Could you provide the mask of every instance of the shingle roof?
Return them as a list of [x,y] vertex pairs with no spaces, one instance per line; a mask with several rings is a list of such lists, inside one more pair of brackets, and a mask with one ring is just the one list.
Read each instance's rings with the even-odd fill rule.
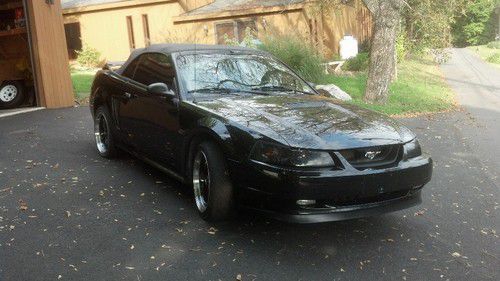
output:
[[229,11],[234,11],[255,8],[262,7],[266,7],[283,6],[302,3],[308,0],[268,0],[264,1],[260,0],[216,0],[212,3],[207,5],[183,14],[183,16],[198,15],[198,14],[213,13]]
[[61,1],[62,5],[62,9],[69,9],[85,7],[90,6],[105,4],[112,3],[129,1],[131,0],[63,0]]

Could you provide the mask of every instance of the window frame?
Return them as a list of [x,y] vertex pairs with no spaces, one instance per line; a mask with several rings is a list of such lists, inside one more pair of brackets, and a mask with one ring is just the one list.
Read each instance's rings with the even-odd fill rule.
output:
[[244,37],[244,31],[242,31],[243,37],[242,35],[240,39],[240,24],[242,23],[246,23],[251,22],[254,24],[255,28],[254,33],[255,31],[256,35],[258,34],[257,19],[253,18],[252,19],[248,19],[242,20],[239,19],[235,20],[229,20],[214,22],[214,30],[215,42],[219,43],[219,36],[217,30],[217,29],[219,25],[223,25],[232,24],[233,26],[233,32],[236,40],[241,43],[243,41]]
[[[131,67],[133,63],[137,62],[137,65],[135,67],[132,78],[127,77],[122,74],[122,76],[128,79],[135,85],[145,89],[149,86],[142,83],[136,80],[137,72],[142,62],[146,56],[151,55],[159,55],[164,56],[169,59],[173,69],[173,77],[172,88],[168,89],[171,90],[177,95],[175,96],[180,97],[178,81],[177,70],[174,57],[171,53],[167,54],[159,52],[147,52],[142,54],[141,54],[130,63],[124,71],[124,73]],[[160,83],[165,83],[162,81],[157,81]]]
[[131,15],[130,16],[126,16],[126,22],[128,34],[129,44],[130,50],[135,50],[137,45],[136,44],[134,32],[133,19]]
[[142,14],[142,20],[144,37],[144,41],[145,47],[149,47],[151,44],[151,36],[149,23],[149,19],[148,14]]

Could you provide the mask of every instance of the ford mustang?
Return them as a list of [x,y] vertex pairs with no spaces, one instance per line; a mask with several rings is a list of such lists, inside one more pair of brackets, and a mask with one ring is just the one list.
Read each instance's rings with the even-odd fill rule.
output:
[[410,207],[420,203],[422,187],[431,180],[433,160],[424,154],[414,133],[386,116],[320,95],[312,86],[284,64],[266,52],[240,47],[170,44],[164,44],[136,50],[120,68],[105,67],[96,74],[91,93],[90,108],[94,121],[95,139],[98,152],[102,157],[111,158],[121,151],[126,151],[173,177],[193,189],[195,206],[203,219],[210,221],[228,220],[240,209],[250,209],[286,221],[304,223],[333,221],[373,216]]

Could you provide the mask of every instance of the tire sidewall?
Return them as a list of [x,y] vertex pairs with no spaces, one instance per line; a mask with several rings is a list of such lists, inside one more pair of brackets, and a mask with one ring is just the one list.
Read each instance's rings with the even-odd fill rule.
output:
[[[207,208],[203,213],[196,207],[198,212],[203,219],[209,221],[221,221],[231,219],[234,215],[234,189],[230,179],[225,160],[221,151],[213,142],[201,142],[198,146],[194,154],[193,161],[197,154],[200,150],[204,153],[207,159],[210,176],[209,193],[208,197]],[[191,170],[191,175],[193,174]]]
[[8,102],[4,102],[0,100],[0,108],[13,108],[19,106],[24,102],[26,94],[25,91],[24,87],[22,83],[18,81],[7,81],[3,83],[2,83],[0,87],[0,90],[8,86],[12,86],[16,87],[17,91],[17,95],[16,96],[13,100]]
[[103,106],[102,106],[97,109],[95,114],[94,117],[94,134],[95,132],[95,128],[98,124],[96,123],[100,121],[101,116],[104,117],[105,122],[106,122],[108,133],[108,138],[107,151],[103,153],[97,148],[97,140],[95,140],[95,142],[96,148],[100,156],[106,158],[113,158],[116,154],[116,145],[113,130],[113,122],[107,108]]

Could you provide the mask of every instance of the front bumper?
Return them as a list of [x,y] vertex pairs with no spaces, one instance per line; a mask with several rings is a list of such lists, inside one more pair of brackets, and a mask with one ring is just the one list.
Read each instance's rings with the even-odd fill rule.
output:
[[[384,169],[357,170],[351,166],[341,170],[291,170],[274,167],[259,163],[251,163],[244,165],[232,164],[231,175],[238,188],[241,205],[264,213],[281,220],[300,223],[308,223],[334,221],[374,216],[407,208],[417,205],[421,202],[421,189],[432,178],[432,159],[425,156],[399,162],[397,166]],[[297,204],[297,200],[315,200],[316,204],[308,206],[301,206]]]

